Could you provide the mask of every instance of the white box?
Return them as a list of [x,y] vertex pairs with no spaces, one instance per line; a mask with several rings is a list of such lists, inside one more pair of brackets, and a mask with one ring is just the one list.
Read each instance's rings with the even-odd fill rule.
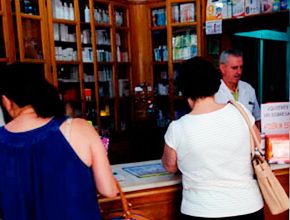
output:
[[233,6],[232,4],[233,13],[232,16],[233,18],[237,18],[245,16],[245,0],[233,0],[232,2]]

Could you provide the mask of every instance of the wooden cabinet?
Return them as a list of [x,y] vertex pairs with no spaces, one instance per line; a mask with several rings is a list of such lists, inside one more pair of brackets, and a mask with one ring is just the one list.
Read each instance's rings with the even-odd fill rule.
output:
[[25,62],[43,62],[47,61],[48,57],[48,49],[46,41],[47,40],[46,17],[45,7],[45,3],[43,0],[33,1],[24,1],[26,0],[19,1],[15,0],[15,12],[17,28],[17,32],[18,40],[20,61]]
[[[194,0],[147,2],[130,2],[119,0],[114,1],[94,0],[54,0],[50,1],[40,0],[15,0],[11,2],[17,36],[18,51],[14,53],[21,62],[30,62],[44,64],[47,77],[59,88],[61,95],[72,115],[86,118],[99,128],[110,131],[125,131],[131,126],[134,116],[133,101],[134,103],[133,88],[137,85],[145,82],[156,92],[157,114],[159,116],[158,125],[164,127],[167,122],[180,114],[179,108],[182,104],[175,86],[175,79],[179,67],[183,60],[201,53],[201,39],[200,0]],[[5,13],[10,10],[1,10],[2,27],[5,22]],[[9,54],[7,48],[2,53],[6,60]],[[2,8],[7,7],[6,3],[1,5]],[[4,37],[0,39],[8,39],[5,32]],[[0,0],[5,3],[10,1]]]
[[129,10],[126,4],[114,3],[113,6],[113,13],[115,25],[115,29],[113,32],[114,45],[116,57],[115,60],[116,71],[115,78],[115,85],[117,106],[116,109],[117,114],[116,115],[116,126],[117,130],[124,131],[130,127],[132,122],[132,95],[133,91],[132,80],[132,69],[131,42],[131,36],[129,14]]
[[94,6],[91,11],[94,16],[93,24],[96,44],[96,80],[98,84],[98,102],[97,113],[99,120],[99,124],[102,129],[113,131],[118,131],[125,130],[130,123],[130,118],[127,117],[131,110],[131,103],[130,99],[131,93],[131,69],[130,36],[130,29],[128,15],[128,8],[123,2],[118,2],[94,1]]
[[50,37],[50,48],[54,83],[58,88],[67,107],[70,107],[75,111],[70,114],[73,116],[84,116],[84,99],[83,68],[81,48],[81,25],[78,1],[74,0],[68,2],[56,1],[50,1],[47,6],[48,12],[48,21]]
[[151,29],[152,63],[152,83],[155,93],[155,101],[157,110],[156,114],[157,120],[157,125],[160,127],[166,127],[169,121],[180,117],[188,111],[187,104],[181,97],[181,93],[176,86],[176,79],[178,76],[180,65],[182,65],[183,61],[195,56],[201,55],[201,35],[202,31],[201,10],[201,4],[199,0],[191,0],[177,1],[172,0],[164,2],[157,3],[149,5],[149,15],[151,19],[150,25]]
[[168,42],[167,20],[168,14],[167,16],[166,5],[165,1],[160,3],[152,5],[150,8],[149,16],[150,20],[152,47],[151,51],[152,55],[152,63],[151,70],[153,75],[152,80],[152,85],[155,92],[155,97],[154,97],[156,105],[157,125],[159,127],[163,127],[167,126],[170,116],[170,99],[173,98],[169,96],[169,89],[172,89],[171,80],[170,81],[171,74],[169,77],[168,46]]
[[110,132],[124,130],[129,126],[131,118],[129,117],[131,109],[131,74],[130,29],[128,15],[128,8],[126,4],[121,2],[92,0],[83,1],[75,0],[68,1],[54,0],[48,6],[48,21],[50,33],[50,43],[51,57],[54,80],[60,91],[68,109],[72,110],[71,115],[84,117],[92,122],[97,127]]
[[11,62],[15,60],[15,51],[14,38],[14,34],[12,18],[12,14],[10,2],[7,0],[0,0],[0,62]]
[[[126,193],[126,197],[131,204],[134,209],[142,211],[147,218],[154,220],[172,220],[181,219],[179,218],[181,199],[181,187],[182,186],[178,185],[173,186],[163,187]],[[111,219],[106,217],[112,212],[121,210],[121,202],[119,197],[113,199],[101,198],[99,201],[102,214],[104,219]]]
[[13,19],[11,27],[17,36],[16,42],[13,37],[9,38],[10,42],[6,45],[12,44],[17,45],[16,50],[11,50],[11,57],[16,57],[12,61],[18,60],[21,62],[38,64],[43,66],[43,71],[48,79],[51,80],[50,67],[49,46],[48,42],[49,36],[48,37],[47,18],[47,13],[44,0],[35,0],[31,1],[27,0],[11,0],[9,3],[12,10],[12,15],[9,19]]
[[167,23],[170,24],[168,28],[168,61],[168,65],[169,79],[171,83],[169,85],[169,94],[171,102],[171,109],[170,113],[172,118],[178,118],[188,112],[187,105],[183,99],[180,99],[181,93],[177,88],[175,81],[178,76],[180,66],[184,60],[185,60],[198,55],[201,55],[201,32],[202,28],[201,11],[201,2],[198,0],[192,1],[176,1],[172,0],[167,2],[167,15],[168,13]]

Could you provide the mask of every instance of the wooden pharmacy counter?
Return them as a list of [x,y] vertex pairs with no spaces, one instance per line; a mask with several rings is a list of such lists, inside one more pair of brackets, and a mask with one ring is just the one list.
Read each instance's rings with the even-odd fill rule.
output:
[[[132,163],[113,165],[112,168],[115,176],[118,180],[129,202],[133,205],[134,209],[140,209],[145,215],[153,220],[178,220],[182,193],[181,176],[172,174],[166,175],[158,174],[160,175],[153,175],[159,172],[155,172],[161,162],[160,160],[154,160],[142,162]],[[121,206],[120,197],[114,198],[100,198],[99,200],[101,209],[104,219],[107,219],[108,214],[115,211],[121,210]],[[288,194],[289,192],[289,165],[272,165],[272,168]],[[265,209],[265,220],[287,220],[290,212],[286,212],[276,216],[272,216],[269,212],[267,206]],[[142,169],[146,170],[151,169],[152,173],[146,174],[142,173]]]
[[[179,210],[181,199],[181,176],[172,174],[166,175],[162,175],[162,173],[156,176],[147,175],[142,172],[142,168],[148,170],[152,170],[151,174],[154,173],[155,165],[158,170],[158,165],[162,163],[159,159],[150,161],[141,162],[124,164],[112,165],[112,169],[115,176],[119,182],[129,202],[133,205],[134,209],[139,209],[149,217],[155,220],[164,219],[168,220],[173,219],[178,219]],[[106,217],[109,213],[121,209],[121,203],[119,197],[111,199],[107,198],[100,198],[99,200],[104,219],[110,219]],[[138,174],[143,177],[137,177]],[[128,168],[133,170],[125,170]],[[133,172],[131,174],[127,171]]]

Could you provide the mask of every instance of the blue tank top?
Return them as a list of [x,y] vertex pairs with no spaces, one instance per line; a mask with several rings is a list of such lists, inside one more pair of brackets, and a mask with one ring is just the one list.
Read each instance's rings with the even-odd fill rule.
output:
[[61,132],[59,127],[66,119],[65,117],[61,119],[54,118],[45,125],[39,128],[24,132],[14,133],[10,132],[3,127],[0,127],[0,216],[2,215],[3,220],[96,220],[101,219],[97,199],[96,189],[91,168],[85,165],[79,158]]

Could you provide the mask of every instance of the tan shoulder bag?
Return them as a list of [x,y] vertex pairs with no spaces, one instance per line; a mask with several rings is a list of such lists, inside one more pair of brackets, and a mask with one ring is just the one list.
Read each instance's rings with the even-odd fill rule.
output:
[[252,139],[251,144],[252,150],[252,163],[257,180],[263,197],[265,202],[268,206],[272,214],[275,215],[279,214],[289,209],[289,200],[288,196],[284,190],[282,186],[272,171],[271,167],[268,164],[265,159],[261,156],[260,143],[252,126],[250,122],[249,118],[247,114],[244,110],[239,104],[232,100],[229,102],[236,107],[240,112],[247,123],[251,134]]

